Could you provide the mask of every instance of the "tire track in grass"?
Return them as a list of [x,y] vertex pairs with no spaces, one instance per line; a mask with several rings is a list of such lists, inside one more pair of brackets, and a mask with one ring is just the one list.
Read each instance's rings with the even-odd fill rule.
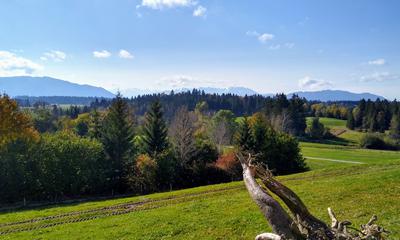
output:
[[121,215],[139,211],[149,210],[191,201],[199,197],[206,196],[216,196],[229,191],[244,189],[244,186],[235,186],[218,189],[187,194],[156,199],[151,199],[135,202],[130,202],[107,207],[98,208],[80,211],[76,211],[62,214],[30,219],[22,221],[6,223],[0,224],[0,235],[4,235],[14,233],[31,231],[72,223],[82,222],[105,217]]
[[317,160],[325,161],[336,162],[342,163],[357,164],[364,164],[366,163],[355,161],[345,160],[333,159],[327,158],[313,157],[309,157],[305,156],[306,159]]

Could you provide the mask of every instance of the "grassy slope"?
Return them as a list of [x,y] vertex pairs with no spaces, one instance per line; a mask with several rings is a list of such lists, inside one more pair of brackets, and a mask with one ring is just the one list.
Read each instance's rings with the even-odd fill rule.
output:
[[[360,139],[364,133],[357,131],[350,130],[346,128],[346,120],[343,120],[331,118],[325,118],[321,117],[323,118],[319,118],[320,122],[325,125],[324,126],[329,128],[333,133],[337,132],[341,133],[338,137],[338,142],[343,142],[349,145],[354,145],[352,146],[358,145],[358,143]],[[306,122],[308,127],[309,125],[310,127],[313,118],[311,117],[307,117]],[[345,130],[344,132],[341,130]]]
[[[185,196],[185,194],[207,192],[228,187],[235,187],[234,189],[203,195],[188,196],[155,204],[158,208],[145,210],[117,216],[111,216],[78,223],[66,224],[40,230],[4,235],[3,239],[189,239],[253,239],[256,234],[268,230],[268,226],[256,206],[251,200],[241,182],[236,182],[165,193],[131,198],[85,203],[74,205],[47,208],[0,214],[0,223],[16,221],[42,216],[48,216],[73,211],[97,208],[103,206],[111,206],[126,202],[135,202],[147,199],[157,199],[173,196]],[[361,150],[351,148],[319,144],[302,143],[303,152],[305,156],[357,161],[367,163],[359,165],[324,161],[311,159],[307,160],[313,170],[305,173],[279,177],[303,199],[313,213],[325,220],[329,220],[325,209],[329,206],[333,207],[340,219],[348,219],[354,221],[355,226],[367,222],[371,214],[376,213],[380,218],[380,223],[393,232],[392,239],[400,239],[400,206],[398,202],[400,198],[400,152]]]

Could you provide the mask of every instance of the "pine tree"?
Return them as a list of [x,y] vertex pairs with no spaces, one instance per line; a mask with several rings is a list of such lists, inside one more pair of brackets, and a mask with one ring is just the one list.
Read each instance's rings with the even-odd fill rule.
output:
[[100,139],[101,137],[101,118],[100,113],[96,110],[98,109],[94,109],[90,114],[89,132],[89,136],[96,139]]
[[400,138],[400,118],[399,114],[393,114],[390,124],[390,134],[392,137],[397,139]]
[[133,141],[134,135],[133,124],[129,107],[127,103],[120,94],[117,94],[111,105],[105,118],[101,130],[101,140],[104,146],[104,149],[109,162],[110,171],[109,176],[111,180],[111,185],[112,189],[122,192],[125,190],[125,181],[127,174],[127,167],[131,162],[133,158]]
[[310,137],[316,139],[322,139],[324,136],[325,127],[324,126],[319,120],[319,118],[313,118],[312,123],[309,129],[308,130]]
[[236,144],[240,150],[245,151],[250,151],[253,145],[253,139],[250,125],[249,120],[247,117],[244,117],[244,118],[240,124],[239,125],[239,126],[236,137]]
[[346,124],[347,128],[351,129],[349,130],[354,130],[355,126],[355,121],[351,108],[348,112],[347,118],[347,122]]
[[148,155],[153,157],[162,152],[168,148],[167,134],[167,130],[165,122],[163,118],[163,114],[160,102],[157,100],[151,104],[150,110],[146,114],[145,119],[145,124],[143,128],[143,134],[144,150]]

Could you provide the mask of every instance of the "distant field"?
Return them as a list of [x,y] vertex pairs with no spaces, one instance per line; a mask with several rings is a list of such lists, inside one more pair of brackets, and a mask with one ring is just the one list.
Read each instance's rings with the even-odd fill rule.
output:
[[[324,127],[333,128],[346,128],[346,120],[343,120],[331,118],[326,118],[322,117],[318,119],[320,120],[320,122],[326,126]],[[310,126],[313,118],[315,117],[307,117],[306,120],[308,126]]]
[[[358,145],[360,139],[365,133],[347,129],[346,124],[346,120],[343,120],[331,118],[319,118],[320,122],[325,125],[324,126],[329,128],[333,134],[337,136],[336,142],[340,143],[347,145],[354,145],[352,146]],[[310,126],[312,121],[313,117],[307,117],[306,122],[307,122],[307,126]]]
[[[256,234],[269,230],[267,224],[240,181],[234,183],[215,185],[165,193],[155,194],[144,196],[50,207],[0,214],[0,232],[11,230],[28,230],[23,232],[0,235],[1,239],[183,239],[253,239]],[[278,177],[299,194],[314,214],[328,221],[326,209],[329,205],[336,211],[339,218],[352,220],[355,226],[367,222],[372,214],[376,213],[380,218],[379,222],[393,232],[390,239],[400,239],[399,201],[400,197],[400,152],[379,151],[356,149],[351,147],[309,143],[300,143],[304,156],[329,160],[306,159],[312,171],[304,173]],[[33,219],[37,220],[8,226],[3,224]],[[363,164],[336,162],[330,160],[355,161]],[[48,217],[42,220],[37,217]]]

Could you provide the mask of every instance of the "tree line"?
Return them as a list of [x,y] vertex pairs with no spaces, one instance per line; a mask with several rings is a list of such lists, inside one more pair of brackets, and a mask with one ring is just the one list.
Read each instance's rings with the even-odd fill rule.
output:
[[248,151],[256,154],[258,161],[266,165],[277,174],[285,174],[307,170],[301,155],[297,140],[293,135],[305,133],[305,115],[304,100],[296,97],[288,99],[283,94],[262,102],[258,111],[243,117],[229,109],[211,110],[207,101],[198,101],[194,107],[183,102],[176,109],[169,119],[165,116],[165,107],[160,98],[153,98],[143,115],[137,114],[136,105],[120,95],[116,96],[106,108],[98,108],[94,107],[72,114],[74,107],[70,107],[71,112],[67,115],[59,114],[54,107],[20,108],[15,100],[4,95],[0,97],[0,202],[62,201],[66,199],[93,196],[123,194],[141,194],[237,180],[241,178],[240,165],[235,156],[236,151]]

